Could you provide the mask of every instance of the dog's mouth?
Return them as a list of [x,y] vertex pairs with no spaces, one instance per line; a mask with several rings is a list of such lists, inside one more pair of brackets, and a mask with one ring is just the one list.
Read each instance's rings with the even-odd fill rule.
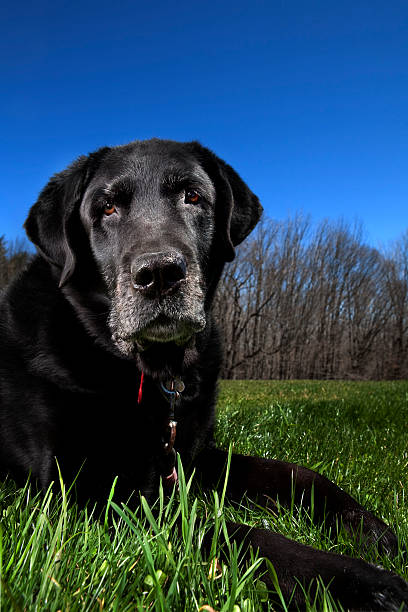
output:
[[123,336],[117,333],[113,335],[113,340],[120,350],[126,353],[143,352],[154,346],[174,345],[178,347],[188,348],[193,346],[196,334],[202,331],[206,325],[204,317],[194,320],[173,320],[165,315],[161,314],[152,321],[142,328],[128,335]]
[[120,335],[116,332],[112,337],[115,345],[122,355],[135,360],[140,370],[157,380],[165,380],[182,375],[184,363],[191,363],[197,358],[196,337],[198,333],[204,330],[206,324],[204,316],[191,319],[171,319],[162,314],[132,333]]
[[150,324],[144,329],[132,338],[139,350],[143,351],[155,344],[164,344],[173,343],[177,346],[186,347],[192,344],[196,334],[204,329],[205,325],[205,321],[200,322],[184,321],[172,321],[161,314],[157,319]]

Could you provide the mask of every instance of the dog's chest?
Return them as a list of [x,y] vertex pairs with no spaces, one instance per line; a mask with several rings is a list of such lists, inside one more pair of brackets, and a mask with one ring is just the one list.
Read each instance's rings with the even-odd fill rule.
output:
[[[68,481],[75,477],[80,469],[81,478],[77,480],[89,488],[95,486],[106,493],[116,475],[125,491],[138,490],[147,495],[157,491],[166,438],[169,406],[154,385],[148,384],[143,390],[142,399],[138,404],[137,384],[119,388],[105,389],[103,393],[73,394],[69,398],[65,392],[55,403],[54,452]],[[174,407],[177,426],[174,447],[180,454],[185,465],[190,464],[198,450],[203,444],[209,421],[209,416],[199,401],[182,400]],[[92,480],[88,482],[87,473],[92,474]]]

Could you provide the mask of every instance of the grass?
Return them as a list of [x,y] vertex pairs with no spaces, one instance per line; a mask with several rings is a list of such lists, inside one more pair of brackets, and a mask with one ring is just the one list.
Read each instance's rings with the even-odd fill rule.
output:
[[[162,493],[152,510],[143,498],[137,512],[110,502],[103,517],[97,518],[90,507],[81,509],[71,503],[63,483],[41,496],[33,494],[29,486],[18,490],[11,481],[0,487],[0,609],[6,611],[67,610],[208,610],[243,612],[274,609],[280,592],[268,596],[263,581],[255,576],[260,560],[254,557],[248,567],[242,561],[241,551],[229,543],[225,562],[220,562],[218,535],[227,519],[271,528],[299,541],[319,548],[359,556],[361,552],[359,543],[341,532],[338,538],[331,538],[310,522],[306,513],[278,507],[274,512],[252,506],[245,498],[239,508],[228,505],[223,492],[201,493],[191,479],[187,482],[179,465],[180,489],[167,501]],[[408,462],[407,444],[408,382],[362,383],[293,381],[287,382],[232,381],[220,383],[217,442],[226,449],[232,440],[234,451],[294,461],[315,469],[334,480],[366,506],[395,527],[401,543],[408,542],[408,511],[404,495]],[[371,560],[408,578],[402,555],[391,561],[372,550],[367,553]],[[310,601],[309,610],[338,610],[329,594],[321,587],[318,601]],[[202,538],[216,524],[210,559],[202,554]],[[181,527],[179,534],[175,526],[176,520]]]

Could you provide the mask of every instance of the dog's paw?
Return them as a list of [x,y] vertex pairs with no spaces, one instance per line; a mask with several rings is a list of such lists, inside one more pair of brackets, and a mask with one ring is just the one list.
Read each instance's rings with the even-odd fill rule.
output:
[[326,557],[327,562],[324,568],[321,568],[320,576],[324,583],[328,585],[329,590],[336,601],[340,603],[345,610],[356,612],[361,611],[369,611],[408,612],[408,583],[398,575],[371,563],[367,563],[361,559],[352,558],[344,556]]
[[369,512],[364,510],[352,510],[342,515],[342,524],[348,532],[352,533],[354,537],[361,536],[361,543],[366,547],[376,547],[379,553],[388,557],[393,558],[403,551],[400,549],[397,537],[391,528],[385,523]]
[[362,603],[362,607],[357,609],[366,610],[401,611],[408,612],[408,583],[398,576],[385,570],[377,568],[379,572],[376,577],[376,581],[366,593],[366,601]]

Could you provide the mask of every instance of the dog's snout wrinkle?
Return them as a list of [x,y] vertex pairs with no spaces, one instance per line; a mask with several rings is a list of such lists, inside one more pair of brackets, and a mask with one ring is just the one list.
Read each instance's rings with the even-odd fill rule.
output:
[[161,252],[159,253],[151,253],[140,256],[132,263],[131,268],[132,285],[135,290],[141,293],[146,297],[155,298],[170,294],[176,291],[186,279],[187,267],[184,257],[178,253],[169,253]]

